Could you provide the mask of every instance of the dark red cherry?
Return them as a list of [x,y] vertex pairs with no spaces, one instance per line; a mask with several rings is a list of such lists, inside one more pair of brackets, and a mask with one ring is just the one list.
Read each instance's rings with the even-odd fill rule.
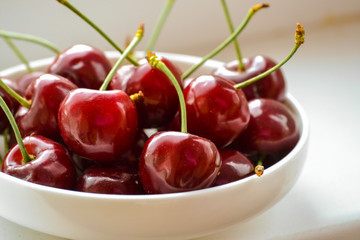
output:
[[114,162],[120,159],[121,155],[126,152],[133,143],[137,130],[138,123],[136,108],[134,103],[126,93],[120,90],[115,90],[103,91],[80,88],[72,91],[67,95],[61,104],[59,110],[58,119],[60,131],[64,141],[70,150],[81,157],[93,160],[102,163],[107,163]]
[[53,63],[49,66],[48,71],[50,73],[57,74],[67,78],[76,84],[77,86],[82,88],[99,89],[104,80],[111,69],[111,64],[102,51],[91,46],[82,44],[78,44],[69,48],[57,56]]
[[218,148],[222,148],[228,145],[247,127],[250,117],[247,100],[242,90],[236,90],[230,82],[219,77],[210,75],[203,75],[192,80],[184,90],[184,95],[186,103],[188,130],[188,132],[209,139],[216,144]]
[[221,157],[214,143],[207,139],[186,133],[185,132],[160,132],[152,135],[146,143],[140,159],[139,168],[140,177],[144,188],[147,192],[152,194],[182,192],[206,188],[211,186],[215,180],[221,165]]
[[[275,61],[267,57],[258,55],[252,58],[244,58],[243,62],[246,69],[244,72],[239,72],[238,67],[238,60],[234,60],[215,70],[213,74],[230,80],[236,83],[243,82],[264,72],[276,65]],[[284,101],[286,93],[286,82],[283,74],[281,69],[278,69],[266,77],[246,87],[242,88],[248,100],[256,98],[269,98],[274,99],[280,101]]]
[[[12,113],[14,114],[17,110],[19,106],[19,104],[17,100],[16,100],[2,88],[0,86],[0,95],[4,100],[6,104],[9,108]],[[10,124],[7,117],[2,109],[0,109],[0,133],[3,133],[6,128],[10,127]],[[4,83],[12,89],[20,94],[21,94],[21,92],[18,87],[16,83],[10,79],[2,77],[0,77]]]
[[72,90],[77,88],[76,85],[67,79],[58,75],[50,74],[43,74],[29,85],[25,94],[25,99],[31,101],[30,109],[21,105],[15,115],[16,121],[23,137],[35,134],[44,136],[53,140],[57,141],[61,140],[57,118],[60,104],[67,94]]
[[145,194],[145,193],[141,185],[140,179],[137,171],[133,169],[128,167],[118,166],[117,167],[111,166],[95,166],[86,170],[79,180],[77,186],[76,190],[84,192],[96,193],[109,194],[123,194],[130,195]]
[[147,134],[145,133],[143,129],[139,129],[135,137],[135,139],[133,143],[127,151],[122,155],[120,160],[119,163],[131,167],[135,169],[138,169],[139,161],[143,148],[148,138]]
[[30,182],[53,187],[67,189],[73,189],[75,186],[76,177],[75,168],[68,152],[64,146],[42,136],[30,136],[23,139],[25,147],[28,153],[35,158],[29,162],[24,163],[18,144],[9,150],[3,161],[1,171],[10,175]]
[[255,99],[250,101],[249,100],[250,119],[249,124],[246,130],[233,142],[232,147],[248,155],[258,154],[267,155],[276,155],[285,154],[292,150],[298,141],[299,137],[299,128],[298,128],[295,116],[287,106],[280,102],[272,99]]
[[[178,108],[179,104],[178,96],[173,85],[166,75],[158,69],[151,67],[147,61],[144,59],[140,62],[140,66],[126,65],[120,68],[110,84],[110,89],[119,89],[124,91],[129,95],[131,95],[142,91],[144,96],[144,100],[136,103],[139,117],[139,125],[143,128],[157,128],[168,124],[173,118]],[[169,60],[163,57],[158,58],[166,64],[166,65],[175,76],[181,87],[183,86],[181,78],[181,74],[177,67]]]
[[239,180],[251,175],[254,173],[254,165],[249,158],[248,158],[243,154],[238,151],[230,149],[224,149],[219,151],[222,159],[222,163],[219,174],[215,181],[214,186],[218,186]]
[[28,73],[20,77],[16,82],[17,84],[21,95],[24,96],[27,88],[30,84],[33,81],[38,78],[45,73],[41,72],[31,72],[33,73]]

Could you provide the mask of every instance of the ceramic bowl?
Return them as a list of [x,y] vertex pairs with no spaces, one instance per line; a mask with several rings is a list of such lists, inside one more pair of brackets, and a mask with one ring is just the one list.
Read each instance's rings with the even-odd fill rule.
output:
[[[309,123],[302,107],[291,94],[287,94],[286,103],[296,115],[301,134],[299,141],[293,150],[279,162],[267,169],[261,177],[253,176],[225,185],[196,191],[182,193],[151,195],[112,195],[85,193],[58,189],[39,185],[28,182],[0,173],[0,216],[16,223],[34,230],[61,237],[73,239],[174,239],[186,239],[204,236],[217,232],[262,213],[271,207],[287,194],[296,182],[303,168],[306,157],[309,134]],[[174,54],[158,53],[168,58],[184,70],[201,59],[197,57]],[[15,79],[26,72],[25,66],[17,66],[0,72],[0,76]],[[210,60],[193,75],[210,73],[214,69],[224,63]],[[52,58],[31,62],[32,67],[38,70],[45,70],[53,59]],[[113,61],[119,57],[118,53],[108,52],[107,56]]]

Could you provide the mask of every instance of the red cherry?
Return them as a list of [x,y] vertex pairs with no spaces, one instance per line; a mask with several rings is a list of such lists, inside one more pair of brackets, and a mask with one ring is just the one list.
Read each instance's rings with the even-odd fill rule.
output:
[[250,119],[249,124],[246,130],[233,142],[232,147],[248,155],[258,154],[267,155],[276,155],[285,154],[294,148],[299,138],[299,130],[294,115],[287,106],[278,101],[271,99],[255,99],[250,101],[249,100]]
[[73,163],[67,150],[61,145],[51,140],[41,136],[30,136],[23,139],[25,147],[29,154],[35,158],[29,162],[25,163],[24,164],[22,155],[18,144],[11,148],[5,157],[2,164],[2,172],[21,179],[31,182],[43,185],[66,189],[72,189],[75,185],[76,175]]
[[93,47],[86,45],[82,44],[78,44],[69,48],[57,56],[53,63],[49,67],[47,72],[59,75],[67,78],[73,82],[79,87],[94,89],[99,89],[107,75],[111,69],[111,64],[103,52]]
[[40,76],[44,74],[43,72],[34,72],[23,75],[19,78],[16,82],[19,88],[20,93],[23,97],[24,96],[27,88],[31,83],[33,81],[40,77]]
[[254,173],[254,165],[249,158],[248,158],[243,154],[238,151],[230,149],[224,149],[219,151],[222,159],[222,163],[219,174],[215,181],[214,186],[218,186],[239,180],[244,178]]
[[[230,80],[236,83],[243,82],[256,76],[268,70],[277,64],[271,59],[267,57],[263,56],[257,56],[249,59],[246,57],[243,61],[245,67],[245,71],[241,72],[238,69],[238,60],[234,60],[215,70],[213,74]],[[284,101],[286,93],[286,82],[283,74],[281,69],[278,69],[262,79],[246,87],[242,88],[248,100],[256,98],[269,98],[274,99],[280,101]]]
[[70,150],[82,157],[103,163],[107,163],[114,162],[120,159],[121,155],[127,151],[132,144],[137,131],[137,115],[134,103],[126,93],[120,90],[101,91],[89,89],[80,88],[72,91],[65,97],[59,108],[58,119],[60,131],[64,141]]
[[78,191],[94,193],[113,194],[127,194],[125,195],[134,194],[143,194],[145,193],[141,185],[139,177],[137,171],[131,168],[118,166],[118,167],[107,166],[107,167],[95,166],[86,170],[79,180],[76,188]]
[[29,85],[25,94],[25,98],[31,102],[30,109],[21,105],[16,113],[15,118],[22,136],[28,136],[34,134],[41,135],[56,141],[60,141],[61,138],[58,126],[57,118],[59,106],[62,101],[70,91],[77,88],[77,86],[67,79],[57,75],[51,74],[43,74]]
[[[0,95],[4,100],[12,113],[14,114],[17,110],[19,106],[19,103],[9,94],[2,88],[0,86]],[[3,133],[6,128],[10,127],[10,124],[7,117],[2,109],[0,109],[0,133]],[[0,77],[4,83],[12,89],[20,94],[21,92],[15,82],[7,78]]]
[[247,127],[250,117],[247,100],[242,90],[236,90],[230,82],[219,77],[208,75],[204,75],[193,79],[184,90],[184,95],[186,104],[188,127],[189,134],[190,133],[201,136],[209,139],[216,144],[218,148],[222,148],[228,145]]
[[214,143],[207,139],[186,133],[176,132],[160,132],[151,136],[145,145],[140,159],[139,168],[140,177],[145,191],[151,194],[181,192],[206,188],[211,186],[215,180],[221,165],[221,157]]
[[[140,91],[144,94],[144,101],[137,102],[136,105],[138,110],[139,120],[139,125],[143,128],[155,128],[163,126],[169,123],[173,118],[179,106],[179,100],[174,86],[165,74],[159,70],[151,67],[148,62],[143,59],[143,62],[140,62],[140,66],[126,65],[120,68],[110,83],[110,89],[119,89],[125,91],[129,96]],[[164,62],[176,78],[181,87],[183,85],[180,72],[174,64],[170,61],[163,57],[159,57],[160,60]]]

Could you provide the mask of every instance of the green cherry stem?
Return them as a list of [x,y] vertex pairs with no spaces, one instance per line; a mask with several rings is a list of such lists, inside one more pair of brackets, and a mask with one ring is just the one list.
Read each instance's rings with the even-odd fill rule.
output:
[[[245,71],[245,67],[243,63],[241,51],[238,43],[236,39],[236,37],[233,42],[237,58],[239,63],[238,66],[238,70],[241,72]],[[226,20],[231,34],[232,33],[234,32],[234,28],[227,5],[225,0],[221,0],[221,2]]]
[[269,7],[269,4],[265,3],[263,4],[259,4],[254,6],[248,11],[247,15],[243,21],[233,33],[223,42],[216,48],[206,56],[198,63],[189,68],[182,76],[182,79],[186,79],[188,77],[207,61],[209,59],[213,57],[217,54],[232,42],[242,31],[245,28],[249,21],[255,13],[259,10],[263,8]]
[[300,23],[297,23],[297,28],[295,32],[295,45],[289,55],[279,63],[273,67],[264,72],[263,73],[256,76],[243,82],[234,85],[235,88],[238,89],[245,87],[269,75],[273,72],[280,68],[282,66],[293,56],[300,46],[304,43],[305,33],[304,29]]
[[0,77],[0,87],[1,87],[10,95],[16,100],[23,106],[29,109],[31,105],[31,102],[27,100],[20,95],[15,91],[4,83],[4,82]]
[[256,167],[255,165],[254,171],[259,178],[262,174],[263,176],[264,171],[263,160],[265,156],[263,155],[261,155],[258,161]]
[[181,132],[186,133],[187,131],[187,121],[186,106],[184,96],[180,85],[177,80],[173,74],[169,69],[164,62],[163,62],[154,54],[148,51],[147,55],[147,59],[150,65],[154,68],[158,69],[167,75],[167,76],[170,80],[174,86],[177,92],[179,99],[180,104],[181,124]]
[[28,61],[21,52],[12,41],[8,37],[4,37],[5,42],[7,43],[9,47],[10,47],[20,60],[25,66],[27,70],[29,73],[33,73],[34,71],[31,67]]
[[20,132],[13,115],[12,114],[10,110],[6,104],[3,98],[0,95],[0,105],[7,117],[10,123],[13,130],[18,144],[23,158],[23,163],[25,163],[29,162],[34,159],[34,156],[29,154],[26,149],[23,142]]
[[153,49],[159,37],[161,31],[163,27],[170,12],[175,1],[176,0],[167,0],[165,5],[155,26],[154,32],[152,34],[149,42],[146,48],[146,52],[153,51]]
[[7,38],[20,40],[32,42],[40,45],[47,48],[55,53],[56,53],[56,55],[60,54],[60,52],[54,45],[54,44],[42,38],[37,37],[32,35],[27,34],[23,34],[14,32],[7,31],[0,29],[0,36],[3,37],[7,37]]
[[113,77],[120,66],[125,59],[132,51],[138,44],[141,40],[143,36],[144,32],[144,28],[143,23],[141,23],[132,40],[118,60],[116,62],[108,74],[104,81],[99,90],[101,91],[105,91],[110,83]]
[[[108,35],[104,32],[94,23],[87,17],[76,8],[70,3],[66,0],[57,0],[57,2],[58,2],[66,7],[77,15],[81,18],[92,27],[103,37],[111,44],[114,48],[122,54],[124,52],[123,51]],[[133,65],[138,66],[139,64],[135,59],[130,56],[127,56],[127,60],[133,64]]]

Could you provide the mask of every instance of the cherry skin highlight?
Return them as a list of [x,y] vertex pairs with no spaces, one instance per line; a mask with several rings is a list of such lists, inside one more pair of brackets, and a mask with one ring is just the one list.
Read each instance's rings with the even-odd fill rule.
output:
[[260,154],[265,155],[281,155],[286,154],[294,148],[299,138],[299,130],[294,115],[287,106],[280,102],[272,99],[266,99],[256,99],[249,101],[250,119],[248,127],[233,143],[231,147],[240,151],[248,155]]
[[207,138],[214,142],[218,148],[222,148],[230,144],[240,133],[244,131],[248,124],[250,117],[248,106],[248,102],[244,94],[241,89],[236,90],[229,81],[219,77],[210,75],[203,75],[191,81],[184,90],[184,96],[186,103],[187,118],[188,128],[188,132],[199,136]]
[[186,133],[167,131],[169,132],[160,132],[151,136],[145,145],[140,159],[139,168],[140,177],[144,188],[147,193],[153,194],[181,192],[196,190],[206,188],[211,186],[215,180],[221,165],[221,157],[214,143],[207,139]]
[[17,144],[9,150],[3,161],[1,171],[12,176],[31,182],[47,186],[65,189],[71,189],[75,188],[76,174],[75,168],[68,152],[64,146],[47,138],[40,136],[30,136],[23,139],[25,147],[29,154],[34,156],[34,159],[27,163],[23,163],[23,159],[18,145]]
[[58,125],[58,112],[60,104],[67,94],[72,90],[77,88],[76,85],[67,79],[58,75],[50,74],[43,74],[29,85],[25,94],[25,99],[31,100],[31,105],[29,109],[21,105],[15,115],[16,122],[23,137],[34,134],[41,135],[56,141],[61,141],[61,138]]
[[[243,82],[264,72],[276,65],[275,61],[268,57],[263,56],[259,55],[252,58],[244,58],[243,61],[245,67],[245,71],[241,72],[238,69],[238,60],[234,60],[215,70],[213,74],[230,80],[236,83]],[[242,88],[248,100],[256,98],[269,98],[274,99],[280,101],[284,101],[286,93],[286,82],[283,74],[281,69],[278,69],[266,77],[246,87]]]
[[64,99],[59,108],[58,119],[60,131],[64,141],[71,151],[83,158],[90,159],[102,163],[108,163],[115,162],[120,159],[121,155],[126,152],[133,143],[137,130],[137,116],[135,104],[126,93],[120,90],[99,91],[90,89],[79,88],[70,92]]
[[220,169],[220,172],[214,184],[216,186],[222,185],[242,179],[251,175],[254,173],[254,165],[249,158],[248,159],[245,155],[238,151],[230,149],[224,149],[219,151],[222,159],[222,165]]
[[145,194],[145,193],[141,185],[139,176],[137,171],[133,169],[128,167],[118,166],[95,166],[86,170],[79,180],[77,184],[76,190],[84,192],[94,193],[111,194],[119,194],[132,195]]
[[63,52],[57,56],[53,63],[48,67],[48,72],[54,74],[60,75],[70,80],[75,83],[78,87],[82,88],[99,89],[107,75],[111,69],[111,64],[103,52],[91,46],[82,44],[77,44],[67,49]]
[[[140,91],[144,94],[144,100],[136,103],[139,119],[139,126],[142,128],[157,128],[168,124],[173,118],[179,106],[179,100],[175,89],[173,85],[166,75],[161,71],[150,66],[148,62],[144,59],[140,62],[140,66],[126,65],[119,69],[110,84],[110,89],[119,89],[125,91],[129,96]],[[170,61],[163,57],[158,58],[166,64],[166,65],[175,76],[181,87],[183,86],[180,72],[174,64]]]

